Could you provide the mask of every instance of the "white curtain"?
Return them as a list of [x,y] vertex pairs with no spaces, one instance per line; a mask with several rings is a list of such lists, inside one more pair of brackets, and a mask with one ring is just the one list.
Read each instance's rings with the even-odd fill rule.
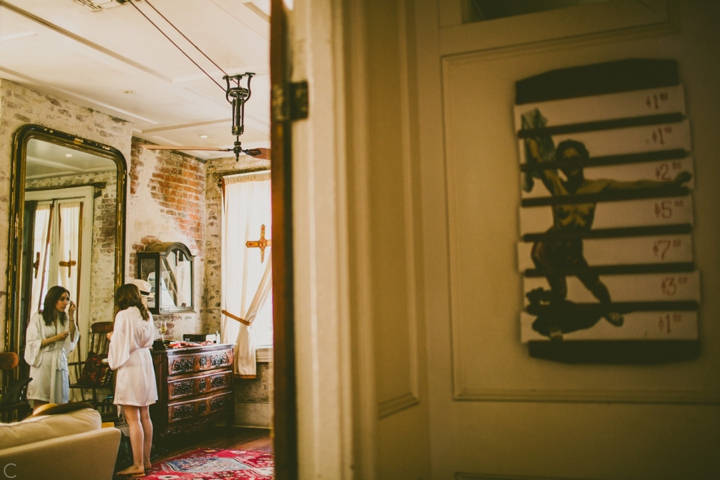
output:
[[271,296],[272,286],[270,246],[265,249],[264,262],[261,262],[261,252],[259,248],[247,248],[246,242],[259,240],[262,225],[265,225],[265,239],[272,239],[270,175],[268,172],[230,176],[223,178],[222,291],[222,309],[232,315],[244,319],[244,324],[223,314],[221,322],[221,340],[225,343],[236,343],[235,356],[235,373],[241,376],[251,378],[256,376],[256,343],[252,324]]
[[55,253],[58,268],[56,285],[61,285],[69,291],[71,298],[77,305],[78,301],[81,254],[80,248],[81,228],[81,220],[82,202],[72,201],[74,202],[59,202],[58,229],[58,240],[55,244],[59,246],[58,252]]
[[35,213],[34,228],[34,255],[33,262],[39,260],[37,272],[34,276],[32,286],[32,311],[39,311],[48,289],[56,285],[62,286],[70,292],[71,298],[77,305],[78,301],[77,295],[79,291],[79,276],[82,253],[80,247],[82,203],[77,201],[65,202],[54,201],[38,203]]
[[189,295],[192,290],[190,283],[191,275],[191,263],[189,258],[185,257],[185,253],[179,252],[175,252],[174,271],[177,287],[177,296],[176,305],[180,307],[189,305],[191,302]]
[[38,203],[35,210],[33,247],[33,257],[32,261],[36,265],[33,271],[31,308],[31,313],[39,311],[42,307],[42,302],[44,298],[44,293],[47,289],[47,276],[48,272],[50,235],[49,231],[53,209],[52,201],[49,203]]

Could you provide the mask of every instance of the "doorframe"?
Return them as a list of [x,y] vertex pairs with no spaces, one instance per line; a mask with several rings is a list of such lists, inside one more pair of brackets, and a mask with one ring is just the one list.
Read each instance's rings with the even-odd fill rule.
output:
[[[273,272],[275,341],[274,442],[277,480],[304,478],[352,479],[358,476],[357,430],[364,418],[373,418],[375,405],[365,403],[359,408],[353,392],[357,390],[356,353],[352,334],[350,298],[349,217],[347,158],[349,153],[346,97],[348,90],[345,36],[350,23],[348,3],[329,0],[295,0],[291,14],[278,16],[284,0],[273,0],[271,18],[271,83],[273,91],[272,153],[273,224]],[[286,99],[290,81],[299,82],[308,81],[308,118],[291,122],[282,108],[288,104],[279,100],[278,93]],[[282,28],[290,31],[283,45],[277,45]],[[362,418],[357,413],[361,408],[371,412]],[[372,397],[372,388],[362,396]]]
[[293,263],[292,172],[291,128],[290,119],[285,113],[289,74],[288,15],[282,0],[271,0],[270,38],[271,92],[272,103],[271,116],[271,189],[273,246],[271,250],[273,277],[273,396],[273,417],[274,471],[276,480],[298,480],[298,447],[297,396],[295,366],[294,296]]

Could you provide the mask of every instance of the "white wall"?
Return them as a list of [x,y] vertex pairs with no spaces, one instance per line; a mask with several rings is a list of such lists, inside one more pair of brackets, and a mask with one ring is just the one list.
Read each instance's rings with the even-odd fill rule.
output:
[[[453,0],[424,0],[417,5],[420,129],[426,302],[433,479],[507,478],[720,478],[720,466],[715,459],[720,452],[720,376],[720,302],[716,293],[720,290],[720,193],[714,183],[720,176],[720,164],[717,160],[720,95],[718,3],[706,1],[607,2],[484,23],[461,25],[460,3]],[[697,360],[650,366],[606,365],[571,365],[530,358],[518,335],[522,296],[515,251],[518,237],[519,172],[512,116],[514,81],[552,69],[634,57],[677,59],[686,94],[696,172],[694,248],[696,262],[702,277],[702,300],[699,314],[701,353]]]

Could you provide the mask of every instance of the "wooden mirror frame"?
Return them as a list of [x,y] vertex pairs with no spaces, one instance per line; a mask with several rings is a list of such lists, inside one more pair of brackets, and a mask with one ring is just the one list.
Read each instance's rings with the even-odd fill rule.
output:
[[[39,125],[29,124],[19,128],[13,136],[11,174],[11,188],[9,198],[9,210],[10,214],[8,244],[7,293],[5,336],[5,352],[21,353],[19,328],[21,324],[19,311],[21,292],[20,284],[21,278],[22,246],[24,219],[25,186],[26,166],[25,159],[29,141],[34,139],[93,154],[113,161],[117,166],[116,218],[114,291],[123,284],[125,261],[125,228],[127,163],[122,153],[113,147],[72,135]],[[18,377],[20,368],[12,370],[14,377]],[[6,375],[5,382],[10,380]]]
[[[161,315],[183,313],[196,312],[196,306],[194,300],[195,289],[194,286],[194,277],[195,271],[194,260],[195,256],[191,253],[189,249],[185,244],[177,242],[156,242],[146,246],[142,252],[136,252],[137,262],[137,273],[136,278],[145,280],[152,285],[155,297],[154,302],[148,301],[148,305],[153,304],[153,307],[148,306],[148,310],[155,315]],[[163,272],[162,261],[175,251],[182,252],[190,263],[190,305],[186,307],[179,307],[171,308],[163,307],[161,289],[160,285],[161,273]],[[146,275],[146,271],[144,267],[146,261],[152,262],[153,268],[152,270],[156,276],[154,282],[150,281]]]

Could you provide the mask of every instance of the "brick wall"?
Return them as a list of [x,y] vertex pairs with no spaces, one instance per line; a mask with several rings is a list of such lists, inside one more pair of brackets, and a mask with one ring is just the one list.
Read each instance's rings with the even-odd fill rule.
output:
[[184,333],[203,333],[202,319],[205,314],[205,307],[202,293],[205,259],[205,201],[206,169],[204,164],[195,157],[171,151],[150,151],[140,148],[142,140],[133,137],[132,146],[131,167],[129,173],[129,189],[130,193],[128,209],[134,213],[128,217],[128,237],[129,277],[137,277],[137,253],[153,242],[177,242],[185,244],[194,256],[193,312],[156,315],[156,322],[165,321],[168,328],[167,338],[180,339]]

